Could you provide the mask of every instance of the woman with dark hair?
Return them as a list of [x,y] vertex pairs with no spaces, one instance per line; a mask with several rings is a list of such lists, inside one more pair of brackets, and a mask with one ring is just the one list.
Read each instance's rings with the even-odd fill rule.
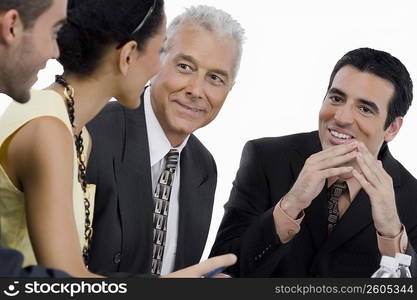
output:
[[[2,131],[0,138],[0,169],[1,183],[0,187],[2,212],[1,219],[1,239],[7,247],[18,249],[25,254],[25,265],[40,263],[46,266],[63,270],[74,276],[84,277],[97,276],[87,270],[89,248],[91,240],[94,204],[94,186],[86,184],[85,174],[91,143],[85,124],[97,114],[113,96],[126,107],[135,108],[140,105],[140,96],[146,83],[159,69],[159,53],[164,42],[166,21],[162,0],[80,0],[69,1],[68,22],[62,29],[58,39],[61,55],[59,60],[64,68],[64,75],[56,77],[56,82],[44,91],[32,91],[30,102],[24,105],[12,103],[0,120]],[[232,263],[235,258],[229,257],[224,261],[217,261],[213,266]],[[189,271],[176,276],[193,276]],[[200,271],[206,270],[211,265],[206,263]]]

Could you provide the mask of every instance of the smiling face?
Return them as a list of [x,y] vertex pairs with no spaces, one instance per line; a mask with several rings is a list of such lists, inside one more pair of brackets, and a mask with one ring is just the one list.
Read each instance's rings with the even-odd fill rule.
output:
[[337,73],[322,105],[319,115],[319,136],[323,149],[336,145],[350,142],[356,140],[365,144],[372,154],[377,156],[384,141],[388,142],[392,140],[398,132],[402,124],[402,120],[399,116],[386,130],[384,126],[388,111],[388,105],[395,91],[394,87],[392,83],[382,78],[370,73],[361,71],[352,66],[348,65],[340,69]]
[[171,40],[163,56],[161,69],[152,82],[151,93],[151,103],[156,116],[170,142],[175,146],[180,145],[187,135],[208,124],[216,117],[233,85],[233,72],[237,59],[238,53],[234,42],[230,39],[197,27],[193,24],[187,23],[182,26]]
[[66,9],[67,1],[58,0],[54,0],[50,8],[40,15],[32,27],[22,32],[21,39],[15,44],[11,50],[12,54],[8,62],[9,67],[5,72],[8,78],[5,78],[7,89],[7,93],[14,99],[19,102],[24,102],[28,101],[30,97],[29,90],[36,81],[38,71],[45,67],[47,61],[52,58],[56,58],[60,55],[56,39],[59,30],[63,24],[66,14]]

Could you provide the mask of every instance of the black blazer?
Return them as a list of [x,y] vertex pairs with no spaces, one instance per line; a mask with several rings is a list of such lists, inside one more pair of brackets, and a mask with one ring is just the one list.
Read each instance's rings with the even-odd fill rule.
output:
[[[135,110],[127,109],[113,101],[91,122],[87,126],[93,140],[93,146],[87,168],[87,182],[97,184],[93,225],[93,235],[89,267],[93,271],[140,273],[150,273],[152,252],[153,206],[150,159],[145,117],[143,105]],[[194,135],[191,135],[181,154],[181,167],[177,248],[175,266],[176,270],[199,262],[207,239],[211,218],[217,178],[216,164],[211,154]]]
[[0,244],[0,277],[21,277],[26,278],[30,277],[43,278],[62,278],[69,277],[69,275],[63,272],[56,270],[52,269],[48,269],[41,266],[31,266],[24,269],[21,267],[23,262],[23,255],[19,252],[15,250],[9,249],[5,249]]
[[[317,131],[275,138],[266,138],[250,141],[244,147],[239,170],[235,179],[229,200],[225,206],[225,213],[211,255],[233,252],[239,256],[239,262],[229,270],[234,276],[259,277],[308,277],[312,276],[335,277],[368,277],[379,268],[380,254],[377,244],[377,237],[372,218],[369,197],[363,190],[360,191],[331,234],[327,234],[327,198],[325,188],[305,211],[305,217],[302,223],[300,232],[289,242],[285,244],[281,243],[276,232],[272,213],[275,205],[291,188],[309,156],[322,150]],[[401,221],[405,226],[409,240],[407,253],[413,255],[412,274],[416,276],[416,256],[414,250],[417,246],[417,180],[391,155],[386,144],[381,149],[379,157],[382,161],[385,169],[393,179],[398,211]]]

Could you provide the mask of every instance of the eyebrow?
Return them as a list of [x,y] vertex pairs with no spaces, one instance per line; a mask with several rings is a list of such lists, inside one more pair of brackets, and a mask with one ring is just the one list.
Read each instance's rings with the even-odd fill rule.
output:
[[378,114],[379,113],[379,109],[377,105],[373,102],[365,99],[358,99],[359,102],[368,106],[371,107],[372,110],[374,110],[374,112]]
[[332,88],[329,89],[328,94],[338,94],[344,97],[346,97],[346,93],[345,93],[339,89],[337,88],[332,87]]
[[[375,113],[379,113],[379,109],[375,102],[368,100],[360,98],[357,101],[370,107]],[[329,89],[328,94],[338,94],[346,98],[346,93],[341,90],[333,87]]]
[[[190,62],[195,65],[198,65],[197,61],[195,60],[193,56],[184,54],[178,54],[175,58],[175,60],[180,60],[182,59]],[[227,71],[220,69],[211,69],[210,72],[216,73],[223,76],[228,80],[229,79],[229,75]]]

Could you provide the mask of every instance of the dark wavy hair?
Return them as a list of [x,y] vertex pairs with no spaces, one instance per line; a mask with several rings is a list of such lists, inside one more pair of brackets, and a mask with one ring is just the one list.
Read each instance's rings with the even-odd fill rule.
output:
[[395,89],[394,93],[388,105],[388,113],[384,128],[387,129],[395,119],[397,117],[404,117],[412,103],[413,97],[413,84],[409,73],[406,68],[399,59],[386,52],[372,49],[370,48],[359,48],[346,53],[336,64],[331,75],[329,83],[328,90],[331,88],[336,73],[343,67],[347,65],[351,65],[361,71],[376,75],[392,83]]
[[18,11],[23,23],[25,29],[31,28],[39,16],[41,15],[52,6],[53,0],[0,0],[0,11],[2,12],[7,11],[12,9],[16,9]]
[[58,38],[58,43],[61,55],[58,60],[64,67],[64,71],[81,75],[89,75],[97,68],[106,51],[110,47],[115,47],[119,44],[127,41],[134,40],[138,43],[138,50],[140,51],[144,49],[148,40],[156,34],[164,19],[164,0],[156,0],[155,7],[151,15],[146,21],[141,29],[132,36],[131,34],[144,18],[147,13],[154,3],[154,0],[70,0],[68,3],[68,11],[67,22],[60,31]]

